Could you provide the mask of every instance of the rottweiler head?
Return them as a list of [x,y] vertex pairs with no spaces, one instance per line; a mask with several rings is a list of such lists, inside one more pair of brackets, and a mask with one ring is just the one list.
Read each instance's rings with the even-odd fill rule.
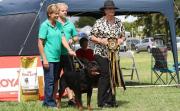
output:
[[89,77],[95,77],[100,75],[100,67],[96,61],[87,61],[89,60],[82,58],[84,59],[80,58],[75,58],[77,59],[76,63],[78,63],[78,68],[76,68],[77,71],[82,70],[84,70],[86,74],[88,74]]
[[86,70],[89,77],[93,77],[101,75],[100,74],[100,68],[97,62],[95,61],[88,61],[85,65],[85,70]]

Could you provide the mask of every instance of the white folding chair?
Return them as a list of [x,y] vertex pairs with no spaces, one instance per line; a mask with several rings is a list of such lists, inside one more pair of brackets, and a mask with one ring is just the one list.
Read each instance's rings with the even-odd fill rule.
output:
[[132,51],[127,51],[125,52],[119,52],[120,59],[121,58],[125,57],[131,59],[132,61],[132,66],[130,67],[126,67],[122,66],[121,69],[124,70],[132,70],[130,75],[123,75],[126,76],[131,76],[131,81],[133,78],[134,72],[135,72],[138,80],[140,83],[139,76],[136,66],[134,56],[134,52]]

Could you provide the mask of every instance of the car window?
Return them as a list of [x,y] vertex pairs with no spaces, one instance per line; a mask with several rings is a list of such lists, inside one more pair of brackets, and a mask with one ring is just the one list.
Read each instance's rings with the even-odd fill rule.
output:
[[[126,39],[126,44],[129,44],[127,45],[132,44],[136,44],[140,43],[140,40],[136,39],[128,39],[127,41]],[[142,40],[143,43],[144,40],[146,39]]]
[[141,41],[137,40],[134,40],[133,43],[135,44],[137,44]]
[[155,40],[154,43],[155,46],[160,47],[158,46],[163,46],[164,44],[163,45],[163,40],[158,39],[160,40]]
[[149,42],[149,39],[145,39],[145,43]]
[[145,38],[143,41],[142,39],[142,43],[145,43]]

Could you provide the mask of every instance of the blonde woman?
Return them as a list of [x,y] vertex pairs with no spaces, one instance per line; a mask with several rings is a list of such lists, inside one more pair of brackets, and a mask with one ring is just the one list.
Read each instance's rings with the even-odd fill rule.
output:
[[[62,33],[65,37],[69,44],[70,45],[72,45],[73,42],[77,42],[78,41],[77,32],[75,27],[74,24],[67,19],[68,5],[64,3],[57,3],[57,5],[59,9],[58,25],[63,28],[63,33]],[[61,69],[63,69],[65,75],[67,73],[65,72],[71,71],[73,70],[73,66],[72,59],[69,55],[67,49],[62,46],[62,52],[60,57],[62,61],[61,61],[60,65]],[[66,82],[66,80],[62,80],[60,77],[60,88],[62,87],[66,87],[67,95],[68,93],[69,102],[68,100],[68,105],[75,105],[75,102],[73,92],[67,85]],[[60,97],[61,95],[62,91],[61,93],[60,91]]]
[[38,41],[38,46],[42,61],[43,68],[44,72],[44,81],[45,85],[44,92],[44,100],[43,105],[49,107],[55,107],[57,106],[55,100],[55,99],[53,96],[58,79],[59,73],[59,64],[60,60],[59,56],[61,55],[61,42],[67,49],[69,54],[71,55],[75,55],[75,52],[72,51],[66,41],[65,36],[64,38],[61,34],[61,28],[57,26],[57,19],[59,14],[57,5],[56,4],[52,4],[47,7],[47,17],[48,19],[44,21],[41,25],[39,30]]

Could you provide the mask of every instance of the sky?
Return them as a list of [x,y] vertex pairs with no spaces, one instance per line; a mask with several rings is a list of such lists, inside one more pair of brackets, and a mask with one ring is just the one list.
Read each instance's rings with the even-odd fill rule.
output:
[[138,19],[136,18],[138,17],[134,17],[130,15],[130,17],[129,15],[126,19],[125,16],[116,16],[123,22],[133,22]]

